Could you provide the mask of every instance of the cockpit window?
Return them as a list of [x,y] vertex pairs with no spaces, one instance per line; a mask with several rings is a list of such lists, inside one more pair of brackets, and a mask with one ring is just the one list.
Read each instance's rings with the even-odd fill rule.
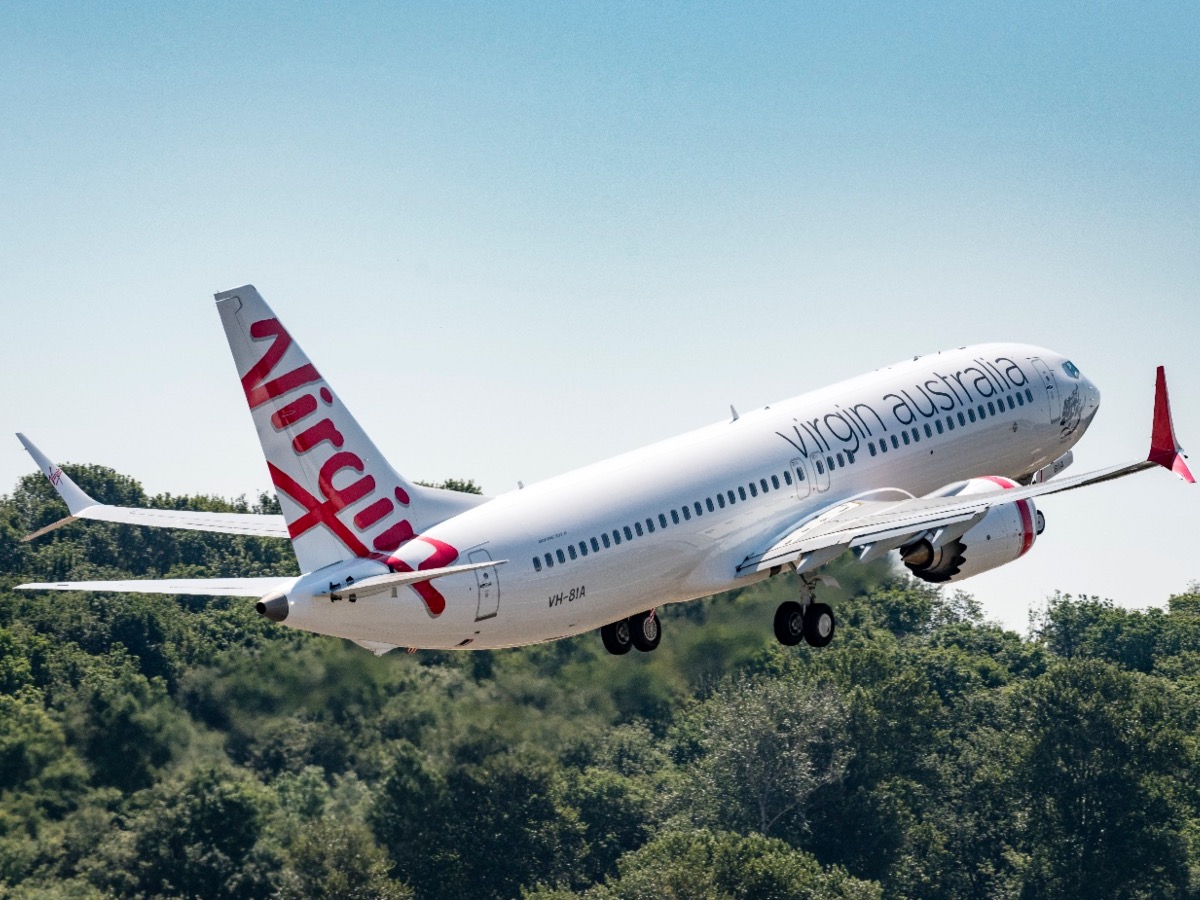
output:
[[1069,360],[1063,363],[1062,366],[1067,375],[1074,379],[1078,379],[1080,377],[1080,373],[1077,367]]

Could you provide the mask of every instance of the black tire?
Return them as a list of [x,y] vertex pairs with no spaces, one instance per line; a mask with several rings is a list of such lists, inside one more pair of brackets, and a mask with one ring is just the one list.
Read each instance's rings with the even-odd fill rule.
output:
[[812,647],[825,647],[832,641],[836,627],[836,623],[832,609],[825,603],[811,603],[805,611],[803,623],[804,640]]
[[622,655],[628,653],[633,646],[630,622],[627,618],[604,626],[600,629],[602,640],[607,651],[614,655]]
[[654,612],[646,612],[631,617],[629,621],[632,643],[639,651],[650,652],[657,648],[662,637],[661,620]]
[[780,643],[786,646],[793,646],[799,643],[804,637],[804,609],[797,601],[787,601],[779,605],[775,615],[774,624],[775,636]]

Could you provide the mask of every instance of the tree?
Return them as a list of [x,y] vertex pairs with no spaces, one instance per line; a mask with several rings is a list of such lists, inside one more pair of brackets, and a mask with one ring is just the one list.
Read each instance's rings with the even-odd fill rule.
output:
[[[592,900],[653,900],[660,898],[704,898],[708,900],[880,900],[880,885],[855,879],[836,867],[823,869],[814,857],[779,840],[756,835],[744,836],[702,829],[666,832],[638,850],[623,856],[619,864],[620,876],[584,894]],[[529,894],[527,899],[564,897],[563,891],[546,890]]]
[[92,882],[126,896],[205,898],[258,898],[271,893],[279,860],[260,843],[271,799],[267,789],[233,769],[206,766],[183,781],[160,785],[143,798],[124,831],[117,831],[100,849],[96,858],[83,866]]
[[797,834],[804,828],[803,803],[818,787],[841,779],[846,763],[845,713],[832,686],[794,680],[736,677],[726,682],[693,712],[699,731],[699,757],[685,772],[684,798],[696,821],[747,832]]
[[1023,698],[1031,747],[1022,774],[1027,792],[1029,865],[1023,896],[1043,898],[1106,897],[1117,898],[1185,896],[1188,884],[1188,855],[1181,833],[1182,817],[1174,775],[1189,770],[1195,759],[1194,739],[1179,728],[1163,696],[1161,685],[1147,683],[1108,664],[1092,660],[1061,662],[1032,684]]
[[286,864],[280,874],[280,888],[277,896],[283,900],[305,900],[322,897],[344,900],[409,900],[414,896],[411,888],[388,877],[390,864],[385,853],[375,842],[369,830],[360,823],[326,819],[305,824],[288,851]]

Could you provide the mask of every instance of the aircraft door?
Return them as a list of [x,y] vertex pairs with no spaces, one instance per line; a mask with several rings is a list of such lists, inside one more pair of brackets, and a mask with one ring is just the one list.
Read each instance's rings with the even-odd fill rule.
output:
[[1051,423],[1056,423],[1060,420],[1062,407],[1061,398],[1054,373],[1041,358],[1031,358],[1031,362],[1041,378],[1049,405]]
[[796,499],[801,500],[809,496],[812,489],[813,482],[811,465],[805,458],[799,457],[791,460],[790,464],[796,488]]
[[809,459],[808,464],[810,467],[815,469],[814,485],[818,492],[824,492],[830,487],[830,471],[825,457],[818,455],[813,459]]
[[[487,619],[497,615],[500,597],[500,588],[497,569],[493,566],[475,570],[475,576],[477,580],[477,591],[478,601],[476,621]],[[479,549],[469,553],[468,558],[471,563],[477,563],[490,562],[492,558],[487,550]]]

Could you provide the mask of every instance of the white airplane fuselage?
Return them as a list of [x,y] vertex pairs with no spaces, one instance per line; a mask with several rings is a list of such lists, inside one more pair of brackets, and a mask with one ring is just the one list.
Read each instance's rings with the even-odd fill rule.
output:
[[1099,407],[1099,391],[1060,354],[1025,344],[988,344],[925,356],[814,391],[497,497],[431,527],[393,554],[417,568],[437,545],[454,548],[456,563],[507,561],[494,567],[447,575],[432,582],[445,607],[437,611],[411,585],[351,602],[351,588],[330,595],[330,588],[389,571],[373,559],[347,560],[301,577],[284,588],[290,605],[285,625],[382,646],[497,648],[569,637],[656,607],[706,596],[768,577],[768,572],[737,573],[739,564],[754,550],[762,550],[809,516],[850,498],[923,496],[954,482],[987,475],[1021,479],[1057,460],[1081,438]]

